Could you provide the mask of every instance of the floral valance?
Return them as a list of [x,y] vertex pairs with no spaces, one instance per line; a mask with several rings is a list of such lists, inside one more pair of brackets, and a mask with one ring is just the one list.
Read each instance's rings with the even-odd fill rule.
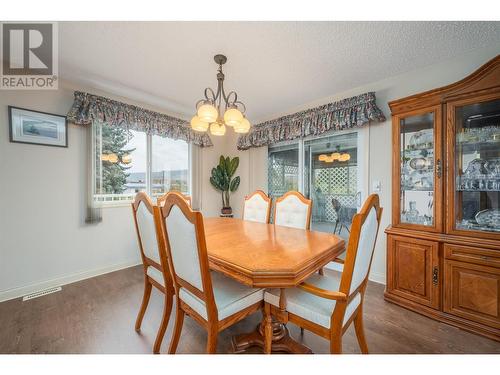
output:
[[319,135],[329,131],[338,131],[353,128],[360,127],[372,121],[376,121],[380,122],[385,121],[385,116],[377,106],[374,92],[370,92],[354,97],[345,99],[261,123],[256,125],[251,128],[250,132],[239,137],[237,146],[239,150],[245,150],[254,147],[269,145],[282,141],[291,140],[312,135]]
[[78,125],[88,125],[95,121],[101,121],[112,126],[118,126],[174,139],[175,140],[180,139],[202,147],[213,146],[212,142],[207,133],[198,133],[192,130],[187,121],[164,114],[121,102],[79,91],[75,91],[74,96],[74,102],[72,107],[67,115],[68,120]]

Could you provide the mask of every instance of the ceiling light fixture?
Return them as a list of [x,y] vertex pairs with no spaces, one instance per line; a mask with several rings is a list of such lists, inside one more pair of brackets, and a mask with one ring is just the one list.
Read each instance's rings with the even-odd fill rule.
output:
[[236,133],[246,133],[250,130],[251,124],[245,116],[246,108],[244,104],[238,100],[237,92],[231,91],[226,95],[223,84],[225,77],[221,66],[227,62],[226,56],[219,54],[213,57],[215,61],[219,66],[217,77],[217,89],[216,93],[210,88],[206,88],[204,92],[205,99],[200,100],[196,104],[197,113],[191,120],[191,126],[194,131],[204,132],[209,129],[211,134],[217,136],[223,136],[226,132],[226,126],[232,127]]
[[350,154],[346,153],[335,152],[330,155],[322,154],[318,155],[318,160],[327,163],[331,163],[337,160],[340,162],[349,161],[351,157],[350,158]]

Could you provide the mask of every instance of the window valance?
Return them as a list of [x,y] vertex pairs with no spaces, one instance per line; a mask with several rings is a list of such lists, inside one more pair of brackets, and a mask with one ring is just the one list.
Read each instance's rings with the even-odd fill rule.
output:
[[374,92],[369,92],[364,94],[324,105],[285,116],[258,124],[252,127],[250,132],[239,137],[237,146],[239,150],[245,150],[254,147],[269,145],[282,141],[291,140],[312,135],[319,135],[329,131],[337,130],[338,131],[353,128],[360,127],[372,121],[376,121],[380,122],[385,121],[385,116],[377,106]]
[[187,121],[164,114],[142,108],[103,97],[79,91],[75,91],[74,96],[74,102],[67,116],[68,120],[78,125],[88,125],[95,121],[101,121],[112,126],[118,126],[174,139],[175,140],[180,139],[202,147],[213,146],[212,142],[208,134],[194,132]]

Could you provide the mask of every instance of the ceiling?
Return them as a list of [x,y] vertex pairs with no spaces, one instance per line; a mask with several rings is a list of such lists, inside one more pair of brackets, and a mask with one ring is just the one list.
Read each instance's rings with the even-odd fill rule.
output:
[[446,60],[478,48],[497,44],[500,39],[500,22],[60,22],[59,27],[59,39],[60,77],[64,79],[152,105],[187,118],[194,114],[194,103],[202,98],[204,87],[216,87],[216,65],[213,60],[214,54],[223,53],[229,58],[225,67],[227,91],[236,90],[241,100],[245,102],[249,119],[255,121],[295,108],[301,105],[339,92]]

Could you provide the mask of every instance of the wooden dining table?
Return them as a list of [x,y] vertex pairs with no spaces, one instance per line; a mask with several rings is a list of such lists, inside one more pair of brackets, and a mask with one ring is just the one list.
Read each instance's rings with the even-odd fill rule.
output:
[[[333,234],[241,220],[230,218],[205,218],[204,222],[207,248],[210,268],[248,286],[258,288],[280,288],[280,315],[286,316],[286,289],[297,286],[343,252],[345,248],[344,240]],[[273,321],[273,333],[272,350],[277,352],[310,353],[310,349],[292,339],[282,319]],[[234,352],[241,352],[252,346],[264,347],[263,324],[261,323],[254,331],[234,336],[232,340]]]

